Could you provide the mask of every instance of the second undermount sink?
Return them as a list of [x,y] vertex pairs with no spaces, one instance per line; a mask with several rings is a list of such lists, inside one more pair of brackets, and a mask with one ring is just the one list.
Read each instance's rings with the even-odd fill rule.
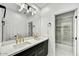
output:
[[24,45],[32,44],[29,42],[23,42],[25,43],[17,44],[13,45],[13,48],[20,48],[26,46]]

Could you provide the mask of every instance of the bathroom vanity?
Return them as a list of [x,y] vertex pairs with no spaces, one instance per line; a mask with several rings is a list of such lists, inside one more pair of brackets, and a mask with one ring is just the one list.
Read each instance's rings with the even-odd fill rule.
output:
[[45,41],[40,43],[30,48],[23,51],[19,53],[14,55],[15,56],[46,56],[48,53],[48,40]]
[[35,39],[28,37],[30,38],[24,38],[25,42],[24,40],[24,43],[18,44],[17,45],[15,41],[8,42],[3,44],[2,48],[1,49],[0,55],[5,56],[46,56],[48,53],[48,38],[44,37],[42,37]]

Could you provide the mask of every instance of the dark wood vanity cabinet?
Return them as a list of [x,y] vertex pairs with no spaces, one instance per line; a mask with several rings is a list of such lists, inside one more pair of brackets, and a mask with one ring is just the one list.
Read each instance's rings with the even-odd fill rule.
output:
[[46,56],[48,53],[48,40],[45,41],[40,43],[26,50],[19,53],[13,56]]

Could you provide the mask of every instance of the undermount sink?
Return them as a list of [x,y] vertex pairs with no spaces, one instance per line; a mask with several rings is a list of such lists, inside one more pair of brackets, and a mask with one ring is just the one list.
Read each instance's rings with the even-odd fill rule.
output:
[[37,42],[37,40],[40,40],[42,38],[37,39],[39,38],[35,39],[31,39],[27,40],[27,38],[24,43],[18,44],[13,45],[13,48],[20,48],[25,46],[26,45],[31,44]]
[[24,43],[13,45],[14,48],[20,48],[26,46],[24,45],[32,44],[29,42],[24,42]]

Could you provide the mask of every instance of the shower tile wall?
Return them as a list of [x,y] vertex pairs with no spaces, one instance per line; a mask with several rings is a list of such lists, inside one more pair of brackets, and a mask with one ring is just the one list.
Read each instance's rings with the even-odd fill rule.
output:
[[72,10],[71,12],[62,14],[61,15],[57,15],[56,18],[56,43],[60,43],[68,45],[72,45],[73,40],[72,39],[73,34],[72,36],[73,32],[72,27],[73,29],[72,24],[73,16],[74,12]]

